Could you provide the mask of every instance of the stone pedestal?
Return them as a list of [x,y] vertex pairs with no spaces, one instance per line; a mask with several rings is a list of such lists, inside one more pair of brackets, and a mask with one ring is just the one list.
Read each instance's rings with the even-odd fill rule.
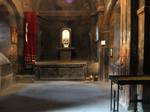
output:
[[60,60],[71,60],[72,50],[73,52],[74,48],[59,48],[59,52]]
[[60,51],[60,60],[71,60],[71,51],[63,50],[64,51]]

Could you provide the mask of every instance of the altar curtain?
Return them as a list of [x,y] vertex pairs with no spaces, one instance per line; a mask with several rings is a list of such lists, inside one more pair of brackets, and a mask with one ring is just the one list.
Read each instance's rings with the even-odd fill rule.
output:
[[24,58],[25,64],[31,64],[35,62],[36,58],[37,42],[37,16],[35,12],[24,12],[24,19],[25,17],[24,23],[25,37],[24,35],[25,39],[24,37],[25,41],[23,42],[25,42],[24,51]]

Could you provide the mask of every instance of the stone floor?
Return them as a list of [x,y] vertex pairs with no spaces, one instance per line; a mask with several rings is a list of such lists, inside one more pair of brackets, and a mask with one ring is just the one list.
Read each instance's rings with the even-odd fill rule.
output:
[[[18,84],[14,85],[10,88],[0,93],[0,112],[110,112],[110,85],[109,83],[101,82],[82,82],[62,81],[53,81],[47,82],[43,81],[45,82],[37,82],[29,84]],[[126,112],[120,108],[120,112]]]

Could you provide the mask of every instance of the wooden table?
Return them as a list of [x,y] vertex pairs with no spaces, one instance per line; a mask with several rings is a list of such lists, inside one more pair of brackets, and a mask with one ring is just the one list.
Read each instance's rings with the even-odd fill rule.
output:
[[[110,107],[112,111],[112,108],[114,112],[119,112],[119,92],[120,86],[125,85],[137,85],[141,84],[142,85],[146,84],[150,84],[150,75],[110,75],[109,78],[111,81],[111,98]],[[115,110],[115,104],[113,109],[112,105],[113,106],[112,102],[113,104],[113,95],[112,97],[113,93],[112,94],[113,90],[113,85],[114,83],[118,85],[117,88],[117,95],[115,92],[117,100],[116,103],[117,103],[116,107],[117,106]],[[135,109],[137,108],[136,106]],[[136,110],[134,111],[136,112]]]

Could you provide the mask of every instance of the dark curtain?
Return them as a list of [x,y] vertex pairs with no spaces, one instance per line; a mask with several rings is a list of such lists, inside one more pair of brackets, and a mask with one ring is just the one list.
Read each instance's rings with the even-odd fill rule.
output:
[[24,22],[25,38],[24,54],[24,58],[25,64],[31,64],[35,62],[36,58],[37,42],[37,17],[35,12],[24,12],[24,18],[25,18]]

